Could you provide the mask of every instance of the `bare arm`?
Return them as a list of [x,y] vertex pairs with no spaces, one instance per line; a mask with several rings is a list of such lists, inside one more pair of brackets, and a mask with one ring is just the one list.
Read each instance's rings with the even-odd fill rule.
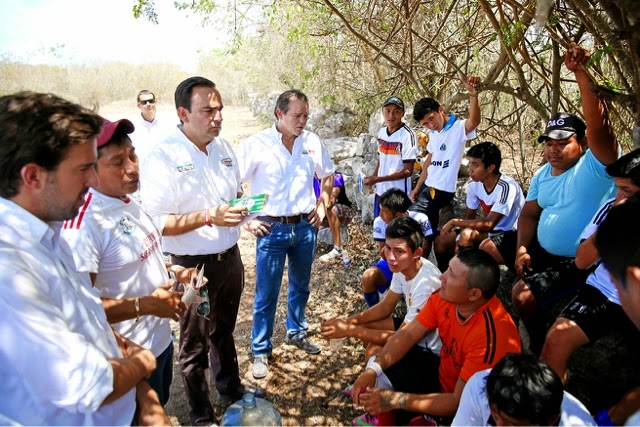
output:
[[452,219],[444,226],[441,233],[445,235],[445,226],[447,231],[448,232],[455,227],[466,228],[470,228],[482,232],[488,232],[493,230],[498,222],[505,216],[496,212],[490,212],[486,218],[462,219]]
[[597,232],[581,242],[577,249],[575,261],[576,266],[580,269],[584,269],[588,268],[594,264],[600,257],[596,246],[595,245],[595,239]]
[[403,179],[409,177],[413,173],[414,163],[416,162],[404,162],[403,165],[403,169],[388,175],[382,176],[373,176],[369,177],[370,179],[367,184],[369,185],[374,184],[379,182],[392,181]]
[[[411,348],[414,345],[422,339],[430,331],[423,326],[416,318],[413,321],[399,330],[389,338],[376,359],[383,371],[393,365],[403,358]],[[372,388],[375,383],[376,377],[376,373],[370,369],[366,369],[358,378],[354,384],[352,398],[356,404],[362,404],[359,400],[360,393],[368,388]]]
[[328,339],[340,338],[348,336],[358,338],[365,341],[383,345],[387,340],[395,331],[376,330],[367,328],[368,324],[382,320],[391,316],[395,307],[403,296],[390,290],[381,302],[366,310],[345,320],[334,318],[321,323],[321,330],[323,338]]
[[328,206],[330,206],[330,197],[333,187],[334,179],[333,174],[326,177],[321,180],[321,189],[319,197],[316,203],[316,206],[309,216],[310,224],[315,227],[319,227],[326,215],[326,211]]
[[478,127],[481,119],[481,113],[478,98],[478,92],[476,85],[480,83],[480,79],[475,76],[470,76],[468,79],[463,76],[459,77],[466,88],[469,95],[469,101],[470,105],[469,110],[469,118],[465,122],[465,129],[466,133],[470,133]]
[[200,211],[184,214],[168,215],[162,233],[166,236],[181,235],[207,225],[207,210],[210,223],[217,226],[233,227],[238,225],[242,221],[246,215],[247,207],[231,206],[227,204],[223,204],[218,206]]
[[383,412],[387,412],[394,409],[401,409],[419,413],[426,413],[435,416],[443,416],[450,417],[454,416],[457,410],[464,387],[466,382],[459,378],[458,379],[453,393],[434,393],[419,395],[375,388],[369,393],[362,393],[361,400],[365,410],[374,415]]
[[156,426],[160,425],[165,426],[171,426],[172,424],[160,402],[157,394],[149,385],[146,381],[141,381],[136,388],[136,400],[138,412],[137,426]]
[[524,273],[525,269],[530,269],[531,265],[530,255],[528,253],[528,249],[536,234],[539,220],[543,209],[538,205],[537,200],[526,201],[523,207],[518,220],[518,226],[516,252],[516,270],[521,278]]
[[108,404],[118,399],[123,396],[142,381],[148,378],[156,367],[156,360],[152,352],[141,347],[127,339],[116,334],[123,348],[125,358],[120,359],[112,358],[108,360],[113,370],[113,391],[104,399],[103,404]]
[[589,53],[574,43],[572,43],[565,56],[565,66],[574,73],[579,88],[582,104],[582,108],[588,131],[588,135],[587,142],[594,155],[602,164],[607,165],[611,163],[617,159],[619,148],[611,124],[606,103],[598,98],[596,94],[589,87],[592,82],[583,65],[589,58]]

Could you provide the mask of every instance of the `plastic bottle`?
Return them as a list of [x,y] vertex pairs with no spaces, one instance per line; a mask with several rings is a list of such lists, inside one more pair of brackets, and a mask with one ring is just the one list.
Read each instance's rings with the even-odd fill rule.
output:
[[342,257],[343,263],[345,267],[350,265],[350,258],[346,249],[342,249]]
[[282,426],[282,420],[278,411],[274,408],[272,404],[265,400],[260,398],[256,398],[253,393],[246,393],[241,400],[237,401],[226,410],[221,421],[221,426]]

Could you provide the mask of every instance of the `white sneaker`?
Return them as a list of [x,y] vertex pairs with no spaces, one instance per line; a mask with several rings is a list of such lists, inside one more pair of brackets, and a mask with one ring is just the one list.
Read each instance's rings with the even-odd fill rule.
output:
[[332,250],[324,255],[320,256],[319,259],[322,262],[327,262],[332,260],[336,258],[340,258],[342,255],[342,251],[339,251],[335,246]]

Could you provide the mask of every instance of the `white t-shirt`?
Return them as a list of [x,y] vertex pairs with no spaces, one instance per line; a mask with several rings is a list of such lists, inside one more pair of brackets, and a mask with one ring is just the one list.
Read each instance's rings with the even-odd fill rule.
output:
[[[161,249],[161,233],[154,225],[151,219],[133,199],[123,200],[106,196],[94,189],[90,189],[78,216],[71,220],[65,221],[61,235],[72,249],[77,271],[96,274],[95,286],[100,292],[101,298],[120,299],[139,297],[149,295],[157,288],[167,283],[169,279],[166,270]],[[157,357],[172,344],[172,340],[169,319],[152,316],[142,316],[138,321],[131,319],[116,323],[112,325],[115,330],[132,341],[151,351]]]
[[[380,129],[377,140],[378,146],[379,159],[378,176],[384,176],[392,174],[402,170],[405,163],[415,163],[416,157],[416,136],[413,130],[405,124],[401,124],[403,125],[390,135],[386,126]],[[375,183],[375,192],[379,196],[388,190],[394,188],[400,189],[408,195],[411,191],[411,175],[407,178],[393,181],[386,181]]]
[[[439,278],[441,274],[437,267],[426,259],[421,257],[420,260],[422,265],[418,273],[413,279],[409,280],[401,273],[393,273],[389,290],[397,294],[403,295],[405,299],[407,307],[407,312],[404,319],[404,323],[408,324],[416,318],[419,312],[425,305],[430,295],[435,291],[440,288],[440,282]],[[423,338],[417,345],[428,348],[439,355],[442,344],[437,329],[436,329]]]
[[[598,267],[587,278],[586,283],[596,288],[613,303],[620,305],[620,301],[618,293],[608,271],[603,263],[598,260]],[[611,207],[612,207],[615,202],[615,198],[611,198],[597,211],[593,218],[585,228],[580,237],[580,241],[587,239],[594,233],[596,232],[598,227],[607,216]]]
[[[428,175],[424,185],[439,190],[453,193],[456,189],[457,178],[461,162],[464,152],[466,141],[475,138],[476,134],[475,130],[467,133],[465,127],[466,120],[456,120],[451,125],[445,124],[442,131],[428,131],[429,141],[427,147],[428,152],[432,154],[431,163],[427,169]],[[455,119],[454,115],[450,115],[450,120]]]
[[[141,196],[143,206],[158,228],[163,231],[167,215],[173,214],[187,214],[218,206],[237,197],[241,189],[237,159],[229,143],[221,137],[215,138],[207,145],[207,154],[201,151],[176,127],[169,137],[152,149],[141,170]],[[163,237],[163,251],[176,255],[205,255],[223,252],[236,244],[240,235],[240,227],[219,227],[215,225],[210,227],[204,226],[183,234]]]
[[103,405],[103,401],[113,390],[114,373],[108,358],[123,358],[107,321],[97,290],[91,287],[88,274],[76,272],[69,246],[59,236],[61,223],[47,224],[7,199],[0,197],[0,329],[3,344],[0,348],[0,414],[22,425],[130,425],[133,419],[136,405],[134,388],[112,403]]
[[[414,211],[407,211],[409,217],[415,220],[420,224],[422,231],[424,237],[426,238],[433,235],[433,231],[429,220],[426,214]],[[386,229],[387,225],[382,218],[378,216],[374,219],[373,226],[373,237],[374,241],[380,241],[385,242],[385,237]]]
[[480,206],[486,215],[495,212],[503,215],[490,233],[493,232],[516,230],[519,216],[525,201],[523,193],[518,183],[512,178],[506,175],[501,174],[495,187],[489,194],[482,182],[470,182],[467,189],[466,204],[469,209],[477,210]]
[[[463,391],[458,409],[451,426],[486,426],[495,425],[491,416],[488,398],[486,394],[486,378],[492,369],[488,369],[476,373],[469,379]],[[561,411],[560,426],[596,426],[595,422],[584,405],[573,396],[565,391],[561,406]],[[493,424],[489,423],[490,418]]]
[[296,138],[291,153],[287,150],[282,142],[282,135],[276,128],[276,124],[248,138],[241,144],[237,154],[242,183],[251,181],[251,193],[255,195],[265,193],[270,196],[262,212],[264,215],[277,216],[288,216],[311,212],[316,207],[316,199],[313,186],[314,173],[320,180],[334,173],[334,165],[329,153],[321,139],[315,134],[305,130],[300,136]]
[[155,119],[150,123],[143,118],[141,112],[130,118],[135,128],[134,132],[129,135],[141,165],[153,148],[153,147],[165,139],[179,123],[179,119],[174,115],[171,117],[160,113],[156,113]]

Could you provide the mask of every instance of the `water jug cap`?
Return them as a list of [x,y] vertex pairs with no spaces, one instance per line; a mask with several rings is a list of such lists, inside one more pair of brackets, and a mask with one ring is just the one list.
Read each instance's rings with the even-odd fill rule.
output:
[[247,408],[246,409],[255,407],[256,406],[256,402],[255,397],[253,393],[246,393],[245,395],[244,393],[242,400],[242,404],[243,408]]

